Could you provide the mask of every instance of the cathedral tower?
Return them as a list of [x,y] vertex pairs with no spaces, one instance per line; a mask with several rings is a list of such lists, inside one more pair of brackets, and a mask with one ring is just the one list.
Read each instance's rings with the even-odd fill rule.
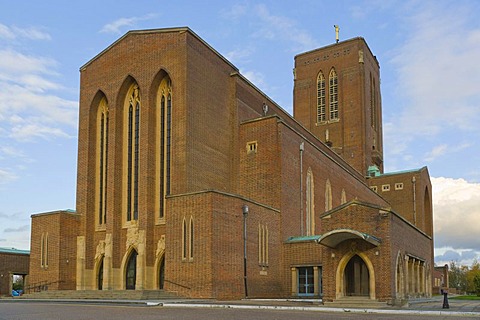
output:
[[383,173],[382,113],[381,106],[379,63],[363,38],[354,38],[295,56],[294,83],[294,116],[299,122],[340,155],[357,170],[364,175],[368,175],[368,170],[375,166]]

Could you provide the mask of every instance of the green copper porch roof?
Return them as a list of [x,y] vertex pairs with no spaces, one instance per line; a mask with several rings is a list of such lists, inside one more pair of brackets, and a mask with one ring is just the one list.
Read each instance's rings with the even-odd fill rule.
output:
[[313,235],[311,236],[295,236],[289,237],[286,241],[286,243],[305,242],[319,241],[317,240],[322,236],[318,235]]
[[344,241],[352,239],[360,239],[365,241],[377,247],[381,242],[379,238],[372,235],[355,230],[349,229],[337,229],[328,232],[319,237],[317,243],[324,245],[331,248],[335,248]]
[[30,251],[28,250],[21,250],[13,248],[6,248],[0,247],[0,253],[5,253],[18,254],[29,255],[30,253]]

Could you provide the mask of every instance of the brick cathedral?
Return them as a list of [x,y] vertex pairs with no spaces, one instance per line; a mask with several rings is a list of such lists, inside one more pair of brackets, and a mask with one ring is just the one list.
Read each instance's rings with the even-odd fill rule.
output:
[[383,171],[382,115],[379,64],[363,38],[355,38],[296,55],[294,74],[294,117],[290,115],[244,77],[237,68],[188,28],[171,28],[129,32],[81,67],[76,210],[40,213],[32,216],[30,284],[48,283],[51,290],[161,290],[185,297],[227,299],[250,298],[317,297],[332,301],[357,297],[394,304],[410,298],[431,296],[433,259],[432,189],[427,167],[389,174]]

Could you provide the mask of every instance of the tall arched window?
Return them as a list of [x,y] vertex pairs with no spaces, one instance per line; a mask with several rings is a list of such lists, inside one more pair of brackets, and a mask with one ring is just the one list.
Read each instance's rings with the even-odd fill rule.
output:
[[329,79],[329,112],[330,116],[329,119],[331,120],[335,120],[339,118],[338,99],[338,78],[335,69],[330,70]]
[[171,121],[172,103],[172,97],[170,92],[167,97],[166,120],[166,128],[165,145],[166,151],[165,160],[166,164],[165,173],[165,186],[166,184],[165,192],[166,196],[170,194],[170,187],[171,179],[170,181],[171,165],[171,137],[172,139],[171,133],[172,125]]
[[41,249],[40,247],[41,255],[41,267],[44,268],[48,268],[48,232],[46,233],[42,233],[41,240]]
[[377,128],[377,120],[376,99],[375,80],[370,72],[370,100],[371,120],[371,125],[375,131]]
[[188,234],[187,224],[185,218],[183,219],[182,232],[182,259],[185,260],[187,256],[188,237],[187,232]]
[[314,207],[314,183],[313,174],[310,168],[307,173],[306,184],[306,229],[307,235],[313,235],[315,234],[315,230]]
[[41,255],[41,267],[43,268],[45,265],[45,259],[44,261],[45,255],[44,257],[45,251],[45,233],[42,233],[41,237],[41,241],[40,246],[41,246],[40,251]]
[[190,260],[193,259],[194,249],[193,251],[194,245],[194,226],[193,217],[190,217],[189,228],[189,258]]
[[45,235],[44,242],[45,242],[44,247],[44,266],[47,268],[49,264],[49,236],[48,231]]
[[107,172],[108,150],[108,129],[109,125],[108,106],[105,98],[102,98],[99,104],[97,115],[97,151],[97,163],[98,167],[97,184],[97,199],[98,225],[106,225],[107,195]]
[[138,209],[139,159],[140,133],[140,98],[138,84],[133,84],[129,91],[130,92],[126,109],[126,130],[127,150],[126,154],[127,158],[126,163],[126,188],[127,192],[126,197],[126,221],[138,220]]
[[328,211],[332,209],[332,193],[330,181],[327,179],[326,183],[325,192],[325,211]]
[[325,98],[326,94],[325,89],[326,87],[325,78],[322,72],[320,72],[317,78],[317,123],[324,122],[326,121],[326,102]]
[[157,132],[157,143],[158,147],[157,158],[157,183],[159,191],[158,208],[159,215],[158,216],[161,220],[164,219],[165,213],[165,196],[169,195],[171,191],[171,159],[172,137],[172,87],[170,78],[166,75],[160,82],[158,94],[159,105],[157,115],[157,121],[158,125]]

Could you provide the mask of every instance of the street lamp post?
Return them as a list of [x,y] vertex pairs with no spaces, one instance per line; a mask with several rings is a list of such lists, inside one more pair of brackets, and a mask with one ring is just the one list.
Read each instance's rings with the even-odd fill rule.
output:
[[246,219],[249,212],[249,210],[248,205],[243,205],[242,209],[243,215],[243,226],[244,232],[243,236],[244,244],[244,280],[245,298],[248,298],[247,276],[247,230]]

